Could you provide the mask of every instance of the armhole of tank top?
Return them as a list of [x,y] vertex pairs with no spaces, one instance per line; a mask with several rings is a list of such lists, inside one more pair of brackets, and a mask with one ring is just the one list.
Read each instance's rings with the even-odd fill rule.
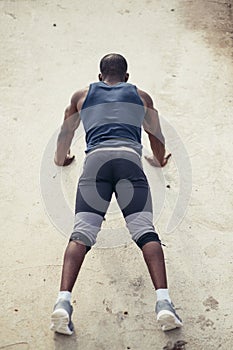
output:
[[138,92],[138,89],[136,85],[133,85],[134,88],[137,95],[141,102],[143,107],[146,108],[146,106],[145,106],[143,101],[141,97]]
[[87,94],[84,101],[82,105],[81,111],[80,112],[84,109],[87,99],[89,96],[92,89],[92,85],[94,84],[90,84],[89,87]]

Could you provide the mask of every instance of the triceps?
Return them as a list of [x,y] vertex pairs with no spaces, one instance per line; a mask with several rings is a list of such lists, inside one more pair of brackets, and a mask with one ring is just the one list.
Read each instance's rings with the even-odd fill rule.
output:
[[80,123],[80,116],[78,112],[77,112],[73,114],[68,116],[66,114],[64,120],[62,127],[63,130],[69,132],[75,132],[75,131],[78,127]]
[[153,108],[154,109],[148,109],[143,122],[143,126],[146,132],[151,135],[155,137],[157,139],[162,143],[164,144],[165,143],[165,139],[162,133],[157,110]]

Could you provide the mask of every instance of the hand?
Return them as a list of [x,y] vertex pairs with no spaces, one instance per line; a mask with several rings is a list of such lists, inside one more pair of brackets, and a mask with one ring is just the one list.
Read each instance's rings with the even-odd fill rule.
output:
[[171,153],[170,153],[165,157],[163,159],[162,164],[159,162],[155,156],[145,156],[145,158],[149,163],[151,165],[155,167],[163,167],[167,164],[168,160],[171,156]]
[[71,164],[75,158],[74,154],[73,156],[71,156],[68,154],[65,159],[63,165],[63,166],[67,166]]

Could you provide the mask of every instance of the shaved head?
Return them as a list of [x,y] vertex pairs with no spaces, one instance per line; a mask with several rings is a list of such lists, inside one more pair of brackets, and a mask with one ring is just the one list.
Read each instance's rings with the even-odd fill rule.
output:
[[122,55],[114,53],[111,53],[106,55],[101,59],[100,64],[100,71],[103,76],[109,76],[120,77],[120,78],[124,77],[127,71],[127,62],[125,58]]

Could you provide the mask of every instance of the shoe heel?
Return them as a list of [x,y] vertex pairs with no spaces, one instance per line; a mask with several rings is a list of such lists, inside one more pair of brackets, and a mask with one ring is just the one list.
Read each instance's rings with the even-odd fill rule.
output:
[[163,310],[159,312],[157,316],[157,320],[163,331],[168,331],[173,329],[182,327],[183,326],[182,322],[179,321],[172,312],[165,310]]
[[50,329],[55,332],[63,334],[70,335],[74,332],[72,331],[71,331],[68,325],[69,325],[69,316],[66,310],[62,309],[56,309],[52,314],[51,321],[51,325]]

